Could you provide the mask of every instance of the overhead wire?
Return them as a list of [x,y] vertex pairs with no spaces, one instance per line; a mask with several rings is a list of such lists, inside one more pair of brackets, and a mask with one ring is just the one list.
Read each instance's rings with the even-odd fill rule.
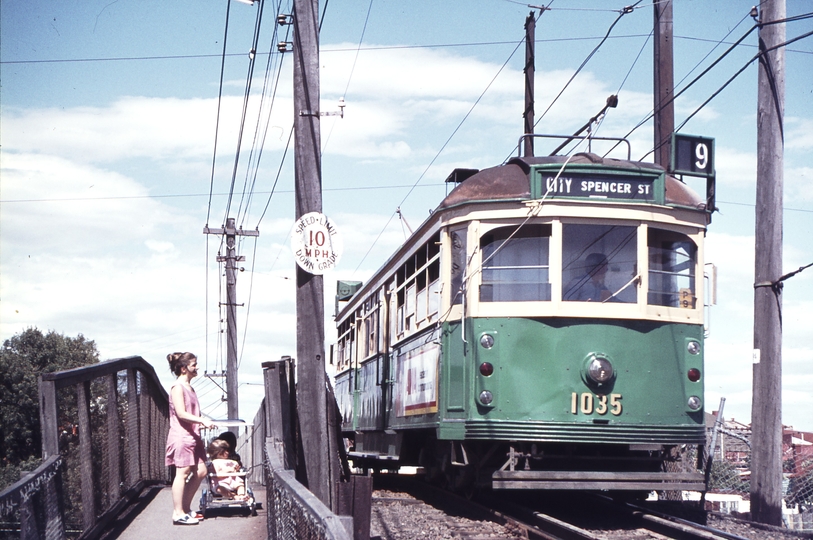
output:
[[[219,132],[225,63],[231,0],[227,0],[227,7],[224,27],[223,48],[221,59],[221,67],[218,94],[217,108],[215,128],[209,194],[207,207],[206,226],[208,228],[212,205],[212,197],[216,167],[217,147]],[[209,235],[205,233],[206,249],[205,274],[205,307],[204,316],[206,323],[205,369],[208,370],[208,362],[209,358],[208,349],[208,317],[205,315],[209,313],[208,297],[209,281],[209,265],[208,261],[209,245]],[[221,237],[221,246],[223,241]]]
[[221,68],[218,93],[217,112],[216,117],[212,163],[211,177],[210,182],[209,199],[207,209],[206,225],[208,226],[211,209],[212,196],[216,166],[217,147],[219,131],[220,118],[222,99],[223,83],[225,68],[226,49],[228,33],[229,19],[231,0],[227,0],[226,16],[223,41],[223,49],[221,59]]
[[613,29],[624,16],[634,11],[636,7],[642,0],[638,0],[637,2],[620,10],[618,16],[610,26],[602,39],[593,49],[582,62],[570,78],[545,110],[535,122],[534,125],[535,128],[545,116],[584,67],[606,41]]
[[223,222],[225,223],[229,215],[233,196],[241,150],[247,114],[247,110],[251,91],[251,87],[256,56],[256,50],[258,46],[264,4],[264,0],[259,0],[260,5],[257,12],[257,16],[255,20],[255,29],[251,49],[252,53],[249,54],[249,66],[247,71],[246,82],[241,113],[241,117],[237,137],[237,142],[228,198],[224,215]]
[[[604,37],[600,41],[585,58],[559,92],[554,98],[542,114],[534,121],[534,128],[536,127],[562,95],[575,78],[599,49],[608,39],[613,29],[623,16],[633,12],[642,0],[638,0],[635,4],[619,9],[609,10],[619,15],[613,22],[605,33]],[[504,162],[508,160],[518,148],[518,145],[512,148],[507,158],[505,158]],[[549,4],[542,12],[551,9]]]
[[762,52],[756,55],[745,64],[708,98],[677,127],[676,131],[682,128],[692,118],[706,105],[718,95],[746,69],[755,61],[762,57],[767,53],[783,47],[787,44],[804,39],[813,35],[813,30],[785,42],[766,49]]
[[[754,56],[750,59],[716,90],[679,125],[675,129],[675,133],[681,129],[697,114],[726,88],[755,61],[761,58],[767,53],[797,41],[813,36],[813,31],[810,31],[791,39],[764,50]],[[642,160],[655,151],[658,147],[654,147],[641,158]]]
[[[751,15],[750,9],[736,25],[735,25],[719,40],[715,44],[695,65],[678,82],[674,87],[679,87],[694,71],[698,69],[719,46],[723,44],[728,37]],[[652,109],[644,119],[631,131],[627,135],[631,134],[636,129],[655,116],[655,109]],[[744,38],[754,29],[752,27],[748,32],[723,55],[718,61],[723,58],[728,52],[733,51],[737,43],[741,43]],[[660,106],[657,110],[658,112],[674,101],[675,95]],[[685,87],[678,92],[681,94],[700,78],[694,80]],[[708,68],[704,73],[709,72]],[[717,64],[712,64],[710,67]]]
[[[350,85],[364,38],[369,20],[374,0],[370,0],[358,45],[355,54],[342,98],[346,99],[348,95]],[[331,137],[334,128],[336,124],[335,120],[331,126],[326,138],[322,145],[321,152],[324,152]]]
[[[281,79],[282,60],[284,56],[269,54],[263,79],[263,85],[260,95],[260,101],[252,146],[246,169],[246,179],[243,189],[243,193],[238,210],[238,221],[242,227],[248,216],[255,189],[259,168],[269,129],[271,125],[271,116],[273,112],[279,83]],[[275,47],[278,39],[278,25],[274,24],[270,48]],[[267,107],[267,115],[262,133],[262,139],[258,142],[263,116],[263,110],[268,100],[270,102]],[[276,15],[279,16],[281,12],[281,0],[277,2]],[[272,57],[278,60],[274,69],[271,61]],[[270,96],[266,100],[266,94],[270,87]],[[274,74],[273,83],[269,85],[269,80]],[[245,212],[241,212],[245,202]],[[251,178],[251,183],[248,187],[249,178]]]
[[[398,209],[403,205],[417,186],[425,176],[465,122],[504,69],[525,41],[525,37],[517,42],[515,47],[506,60],[500,67],[497,72],[492,78],[461,120],[443,144],[427,166],[397,206]],[[371,251],[393,219],[398,214],[397,210],[391,214],[384,227],[360,261],[353,273],[357,272]],[[540,15],[545,11],[540,10]]]
[[248,329],[248,325],[251,309],[251,304],[253,288],[254,269],[255,267],[258,241],[256,236],[254,237],[254,250],[252,255],[252,259],[249,283],[249,290],[247,296],[246,305],[245,322],[243,326],[244,331],[242,343],[240,349],[240,354],[237,363],[237,368],[239,371],[245,349],[245,346]]
[[[737,40],[732,44],[713,62],[679,91],[674,93],[669,99],[664,101],[658,109],[653,111],[635,125],[623,138],[625,139],[644,124],[654,117],[655,114],[673,102],[690,88],[708,73],[733,51],[756,29],[761,25],[771,25],[808,19],[813,17],[813,12],[774,21],[770,21],[765,23],[756,23],[750,28]],[[755,60],[759,58],[762,53],[758,53],[751,59],[747,63],[740,71],[726,83],[726,87],[737,76]],[[795,42],[808,36],[810,34],[805,34],[794,39],[786,41],[782,46]],[[604,154],[605,158],[615,147],[614,145],[608,152]],[[655,149],[654,148],[643,157],[645,157],[652,153]],[[694,112],[692,116],[698,112],[701,107]],[[719,88],[715,95],[721,91]],[[703,104],[707,104],[709,99]],[[729,32],[726,37],[731,33]]]

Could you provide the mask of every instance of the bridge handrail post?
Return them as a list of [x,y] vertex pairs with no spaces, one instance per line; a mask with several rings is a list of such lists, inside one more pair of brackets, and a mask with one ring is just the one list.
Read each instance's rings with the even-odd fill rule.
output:
[[117,373],[111,373],[106,378],[106,395],[107,405],[106,414],[107,434],[105,443],[107,447],[107,467],[108,487],[109,493],[117,499],[120,497],[120,455],[119,428],[120,420],[117,403]]
[[276,446],[282,446],[282,457],[285,469],[293,469],[295,461],[295,451],[292,426],[292,406],[291,402],[292,390],[291,385],[292,375],[291,371],[292,365],[291,357],[283,356],[280,360],[266,362],[262,364],[264,374],[266,414],[266,436],[272,438]]
[[137,370],[133,367],[127,368],[127,407],[126,430],[128,449],[127,485],[134,485],[140,478],[139,435],[138,401],[137,398]]
[[42,440],[42,458],[45,460],[53,456],[59,456],[59,432],[55,382],[52,380],[43,380],[41,375],[38,379],[39,387],[40,409],[40,421]]
[[90,380],[76,383],[78,419],[80,475],[82,492],[82,514],[84,530],[88,530],[95,524],[96,518],[95,491],[94,487],[90,411]]

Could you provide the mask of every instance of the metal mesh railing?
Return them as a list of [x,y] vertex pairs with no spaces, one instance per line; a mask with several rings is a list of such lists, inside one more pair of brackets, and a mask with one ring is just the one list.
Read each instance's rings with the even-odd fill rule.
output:
[[268,523],[268,539],[273,540],[320,540],[325,539],[348,540],[352,538],[344,528],[339,517],[332,513],[320,500],[297,481],[292,470],[284,469],[280,455],[273,441],[269,437],[265,446],[266,465],[265,470],[265,480],[269,518]]
[[[164,461],[164,450],[168,427],[168,398],[151,365],[140,357],[128,357],[55,373],[44,374],[40,379],[41,422],[44,465],[29,478],[15,485],[26,497],[3,494],[0,502],[5,514],[19,520],[17,527],[9,526],[3,537],[36,538],[93,537],[99,533],[145,485],[167,482],[169,476]],[[40,471],[47,464],[53,473],[48,483],[40,480],[52,473]],[[33,505],[27,503],[38,496]]]
[[[708,450],[714,452],[710,472],[706,497],[707,505],[710,509],[727,513],[748,512],[750,496],[751,442],[751,432],[748,426],[731,421],[715,424],[716,435],[714,448]],[[786,432],[783,438],[782,473],[783,517],[786,526],[792,529],[813,530],[813,443],[797,436],[792,432]]]
[[60,471],[62,460],[59,456],[53,456],[42,463],[37,469],[3,491],[0,495],[0,538],[59,538],[63,531],[63,526],[60,501],[62,497]]
[[349,540],[353,537],[344,528],[341,520],[353,518],[340,518],[297,480],[293,469],[296,461],[294,449],[295,445],[294,408],[292,394],[294,386],[292,361],[285,357],[280,361],[264,363],[265,398],[255,417],[253,427],[253,441],[251,445],[252,473],[258,472],[257,464],[262,460],[263,482],[266,488],[268,539],[273,540],[319,540],[324,539]]

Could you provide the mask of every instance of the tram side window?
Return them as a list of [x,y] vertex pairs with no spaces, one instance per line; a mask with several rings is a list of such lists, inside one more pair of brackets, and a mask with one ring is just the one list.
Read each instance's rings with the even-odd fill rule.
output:
[[562,297],[564,301],[601,302],[609,301],[613,302],[636,303],[636,287],[634,279],[637,275],[637,251],[636,242],[637,228],[632,226],[576,224],[563,224],[563,284]]
[[697,248],[693,241],[683,234],[658,229],[650,228],[648,232],[649,280],[648,304],[691,309],[696,308],[695,267],[696,269]]
[[433,322],[439,310],[439,299],[437,294],[439,287],[440,250],[439,246],[440,234],[436,233],[427,242],[416,249],[413,253],[397,271],[394,285],[396,290],[397,322],[394,335],[402,336],[418,330]]
[[483,235],[480,242],[482,257],[482,282],[480,288],[480,302],[550,301],[551,295],[549,272],[549,242],[551,231],[551,225],[526,225],[519,228],[511,226],[494,229]]
[[351,363],[352,345],[353,341],[350,321],[349,319],[342,322],[338,329],[337,354],[337,371],[342,371],[350,367]]
[[372,296],[365,301],[361,317],[363,321],[361,331],[364,337],[359,339],[363,339],[364,347],[364,359],[378,352],[378,343],[377,336],[379,309],[376,296]]

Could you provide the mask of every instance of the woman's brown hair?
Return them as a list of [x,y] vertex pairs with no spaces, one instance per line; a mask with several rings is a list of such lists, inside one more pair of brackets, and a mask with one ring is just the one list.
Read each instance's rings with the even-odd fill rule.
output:
[[167,355],[167,359],[171,370],[176,376],[180,376],[183,368],[188,366],[193,360],[196,360],[196,356],[190,352],[176,352]]

